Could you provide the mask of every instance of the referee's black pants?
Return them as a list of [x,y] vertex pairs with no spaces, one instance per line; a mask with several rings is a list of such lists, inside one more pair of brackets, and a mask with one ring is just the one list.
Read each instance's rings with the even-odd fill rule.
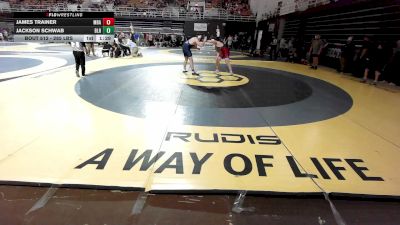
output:
[[85,55],[83,51],[73,51],[73,54],[75,59],[76,67],[76,71],[79,71],[79,67],[81,66],[82,74],[82,76],[85,76]]

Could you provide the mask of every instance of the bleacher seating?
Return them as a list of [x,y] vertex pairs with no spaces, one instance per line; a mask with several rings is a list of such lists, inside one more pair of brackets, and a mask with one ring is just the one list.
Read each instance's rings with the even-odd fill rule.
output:
[[265,19],[272,17],[280,16],[290,14],[295,12],[304,11],[308,9],[328,4],[332,2],[331,0],[287,0],[283,1],[279,0],[273,0],[273,3],[266,4],[266,8],[260,9],[259,10],[263,13],[262,18]]
[[[0,7],[0,12],[29,11],[100,11],[114,11],[116,16],[161,18],[168,19],[221,19],[229,21],[254,21],[255,17],[251,15],[248,6],[245,6],[246,10],[241,10],[242,14],[234,11],[232,15],[228,10],[220,8],[207,8],[203,11],[194,13],[187,9],[186,6],[187,0],[183,0],[175,1],[175,4],[167,5],[164,1],[158,0],[114,0],[116,1],[105,0],[100,4],[94,4],[83,7],[82,0],[61,1],[59,0],[46,1],[32,0],[11,0],[9,3],[9,7]],[[216,0],[215,4],[220,5],[223,0]]]
[[[165,8],[178,7],[186,8],[189,0],[177,0],[173,1],[157,0],[103,0],[102,4],[94,4],[80,10],[90,11],[111,10],[115,8],[143,9],[154,8],[158,10],[164,10]],[[333,0],[273,0],[268,2],[268,4],[264,3],[264,8],[252,9],[258,12],[259,19],[267,19],[271,17],[288,14],[299,11],[304,11],[310,8],[328,4]],[[8,9],[4,5],[0,5],[0,11],[11,10],[53,10],[66,11],[76,9],[78,5],[83,3],[83,0],[17,0],[6,1],[9,5]],[[216,9],[218,9],[218,13],[235,15],[236,16],[252,16],[252,14],[248,0],[207,0],[206,8],[204,12],[207,15],[212,15],[216,17]]]
[[336,7],[326,7],[317,9],[287,17],[283,37],[288,38],[295,36],[304,36],[306,40],[310,40],[317,33],[321,35],[332,43],[344,43],[348,36],[353,35],[356,43],[361,45],[361,41],[365,35],[373,36],[376,39],[382,41],[393,41],[400,36],[400,29],[398,25],[400,18],[400,4],[391,4],[377,3],[372,0],[365,3],[347,5],[338,3]]
[[[83,0],[50,0],[46,1],[40,0],[10,0],[8,6],[8,10],[51,10],[65,11],[73,9],[77,9],[77,5],[81,5],[81,10],[90,11],[110,10],[113,8],[145,9],[152,8],[159,10],[164,10],[165,8],[180,7],[187,11],[188,0],[178,0],[174,1],[154,0],[104,0],[100,3],[88,5],[87,7],[82,6]],[[224,11],[224,14],[230,14],[238,16],[251,16],[251,12],[248,3],[243,0],[212,0],[206,6],[205,13],[209,10],[208,14],[215,14],[215,8],[219,11]],[[7,10],[5,6],[0,6],[0,10]]]

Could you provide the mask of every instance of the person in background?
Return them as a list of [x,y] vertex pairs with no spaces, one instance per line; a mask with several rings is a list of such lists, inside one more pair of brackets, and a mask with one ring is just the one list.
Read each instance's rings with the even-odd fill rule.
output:
[[247,45],[247,40],[245,36],[243,36],[245,35],[241,36],[240,41],[240,47],[241,53],[245,53],[244,52],[247,48],[246,49]]
[[[369,67],[370,61],[370,56],[373,48],[373,44],[371,40],[368,36],[365,36],[363,40],[363,44],[362,44],[360,56],[358,62],[359,60],[359,63],[362,68],[363,73],[365,77],[365,74],[366,68]],[[364,82],[364,80],[361,80],[361,82]]]
[[295,38],[293,37],[292,36],[288,43],[288,54],[287,61],[293,63],[295,62],[296,54],[295,42]]
[[287,56],[288,49],[288,45],[285,39],[283,37],[279,42],[279,46],[278,55],[279,57],[283,58]]
[[173,47],[177,47],[177,40],[176,35],[172,34],[171,37],[171,46]]
[[176,42],[177,46],[182,46],[183,45],[184,37],[180,35],[179,34],[176,38]]
[[121,31],[119,35],[118,36],[118,42],[121,43],[125,37],[125,34]]
[[387,62],[387,56],[385,52],[384,47],[382,43],[377,43],[376,47],[372,48],[369,54],[369,60],[364,72],[364,76],[361,82],[366,83],[368,76],[370,71],[374,71],[374,78],[373,85],[377,85],[379,78],[382,73]]
[[305,39],[300,38],[296,39],[294,46],[295,50],[296,48],[296,53],[297,57],[294,59],[297,61],[301,64],[305,65],[309,64],[308,63],[307,57],[308,47],[304,40]]
[[103,45],[102,52],[103,58],[105,55],[106,52],[109,57],[110,55],[110,54],[112,47],[110,43],[104,43]]
[[154,45],[157,49],[159,46],[158,47],[159,40],[159,35],[155,35],[154,38]]
[[129,38],[125,38],[121,40],[123,41],[121,43],[120,41],[120,46],[119,46],[122,52],[122,56],[125,57],[123,56],[127,56],[131,55],[131,51],[129,46],[128,45],[128,41],[130,41],[130,39]]
[[153,36],[154,35],[150,34],[148,36],[148,41],[149,45],[148,43],[149,47],[154,45]]
[[238,34],[235,34],[233,38],[233,49],[237,50],[238,49],[239,41]]
[[399,39],[396,43],[395,47],[393,49],[392,55],[391,57],[389,65],[388,63],[387,73],[388,77],[387,81],[392,85],[397,84],[395,85],[400,85],[400,41]]
[[86,43],[86,55],[89,56],[90,56],[90,53],[91,51],[94,57],[95,55],[94,43],[93,42],[90,42]]
[[233,39],[232,35],[229,35],[226,40],[226,45],[227,43],[228,48],[232,48],[233,40]]
[[136,57],[141,56],[143,55],[139,52],[139,49],[136,43],[130,40],[128,40],[127,45],[130,49],[130,50],[132,57]]
[[112,48],[110,50],[110,56],[111,58],[115,57],[113,58],[118,58],[121,54],[121,50],[118,43],[117,44],[117,39],[115,40],[114,41],[112,45]]
[[139,33],[134,31],[134,28],[132,23],[130,23],[130,29],[131,37],[131,41],[138,45],[140,42],[140,35]]
[[149,34],[147,33],[142,34],[144,35],[144,40],[145,46],[149,46],[149,39],[148,41]]
[[272,36],[272,40],[270,44],[270,60],[272,61],[276,60],[277,56],[277,52],[278,40],[275,36]]
[[133,41],[137,44],[141,43],[140,42],[140,33],[136,33],[138,32],[134,33],[133,38],[133,40],[131,41]]
[[157,43],[158,42],[157,44],[158,48],[162,47],[163,42],[164,40],[163,35],[159,34],[158,37]]
[[252,43],[252,37],[250,34],[247,39],[247,41],[245,45],[246,50],[248,50],[248,53],[251,49]]
[[131,41],[134,41],[135,43],[135,39],[134,34],[135,36],[134,28],[131,22],[130,25],[130,37]]
[[319,62],[319,58],[322,52],[323,48],[324,48],[328,45],[322,39],[321,41],[321,37],[318,33],[314,38],[311,43],[311,46],[309,52],[312,58],[312,62],[310,68],[315,70],[318,68]]
[[348,37],[346,44],[342,46],[341,51],[340,63],[340,67],[339,71],[342,75],[343,73],[349,64],[353,59],[355,52],[355,46],[353,42],[353,36],[349,36],[351,37]]
[[85,76],[85,50],[84,52],[85,47],[85,43],[83,42],[71,42],[71,46],[73,50],[74,60],[75,58],[76,70],[76,76],[79,77],[79,69],[81,66],[81,70],[82,76]]
[[9,34],[7,30],[7,28],[6,28],[2,31],[3,37],[3,39],[6,41],[8,41],[9,37],[8,38]]

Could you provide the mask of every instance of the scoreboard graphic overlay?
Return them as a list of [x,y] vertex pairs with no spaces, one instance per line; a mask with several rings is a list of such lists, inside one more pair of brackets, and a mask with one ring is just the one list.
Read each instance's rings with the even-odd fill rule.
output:
[[111,42],[114,37],[114,27],[115,21],[113,12],[14,12],[15,41],[20,42]]

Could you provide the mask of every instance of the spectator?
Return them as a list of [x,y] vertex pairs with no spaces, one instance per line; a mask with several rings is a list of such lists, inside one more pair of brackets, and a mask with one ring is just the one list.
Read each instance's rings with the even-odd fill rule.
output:
[[252,37],[250,34],[247,39],[247,44],[246,45],[247,49],[250,49],[252,44]]
[[226,45],[227,43],[228,48],[232,48],[233,40],[233,39],[232,35],[229,35],[226,40]]
[[247,16],[251,14],[250,7],[248,3],[248,0],[224,0],[223,8],[227,10],[228,13],[236,15]]
[[247,49],[247,41],[246,36],[242,35],[241,35],[239,39],[239,44],[240,42],[239,46],[240,44],[240,49],[242,53]]
[[275,36],[272,36],[272,40],[270,44],[270,60],[274,61],[275,59],[276,61],[277,56],[277,52],[278,40]]
[[94,43],[93,42],[89,42],[87,43],[86,44],[86,48],[85,46],[86,51],[86,55],[89,56],[90,56],[90,52],[94,53],[93,54],[94,57],[95,55]]
[[139,43],[140,41],[140,34],[136,32],[137,33],[134,33],[132,42],[133,40],[135,43]]
[[283,58],[287,56],[288,46],[285,39],[283,38],[282,38],[279,43],[279,45],[278,56]]
[[124,38],[123,37],[122,42],[120,42],[119,46],[122,52],[122,56],[126,56],[131,55],[131,51],[129,46],[127,45],[129,44],[127,44],[130,39],[128,38]]
[[385,70],[385,72],[387,76],[387,80],[390,84],[394,85],[392,84],[400,85],[400,41],[399,39],[396,43],[396,45],[393,49],[392,55],[389,63]]
[[103,58],[105,55],[106,52],[109,57],[110,55],[110,53],[112,49],[112,46],[108,43],[104,43],[102,51]]
[[125,37],[125,34],[121,31],[119,35],[118,36],[118,42],[121,43]]
[[148,44],[149,46],[153,46],[154,44],[153,40],[153,36],[154,35],[150,34],[148,36]]
[[121,49],[119,48],[119,44],[114,40],[111,51],[110,52],[110,57],[118,58],[121,54]]
[[314,38],[311,43],[311,46],[309,52],[312,58],[312,63],[310,68],[311,68],[316,70],[318,66],[319,62],[319,58],[324,47],[325,48],[327,46],[327,42],[326,44],[322,39],[321,41],[321,37],[318,33]]
[[6,27],[2,32],[3,39],[6,41],[8,41],[9,37],[9,34]]
[[293,63],[294,63],[297,57],[297,54],[295,46],[295,42],[296,42],[294,37],[293,37],[289,40],[288,47],[288,56],[287,61]]
[[348,37],[346,44],[342,46],[341,50],[340,65],[339,72],[343,74],[343,73],[349,64],[349,63],[353,61],[354,56],[355,52],[355,46],[353,43],[353,36],[349,36],[351,37]]
[[171,43],[172,47],[177,47],[177,39],[176,35],[171,35]]
[[127,45],[130,49],[130,50],[132,57],[136,57],[141,56],[143,55],[139,52],[139,49],[135,42],[134,42],[131,40],[127,39],[128,43],[127,41]]
[[234,49],[238,49],[239,39],[238,41],[238,36],[236,33],[233,38],[233,47]]
[[368,36],[365,36],[363,40],[363,44],[362,44],[360,56],[358,62],[358,67],[359,65],[362,69],[364,75],[365,73],[365,68],[369,66],[368,65],[370,60],[370,54],[372,50],[373,44],[371,40]]
[[298,39],[296,39],[294,43],[294,48],[296,49],[297,61],[302,64],[306,65],[308,64],[307,55],[308,50],[307,49],[308,47],[305,42],[304,39],[300,38]]
[[372,48],[370,53],[368,62],[365,68],[364,76],[361,82],[366,83],[368,76],[370,71],[374,71],[374,78],[373,85],[377,85],[377,83],[382,72],[387,62],[387,59],[384,48],[382,43],[378,43],[376,47]]

